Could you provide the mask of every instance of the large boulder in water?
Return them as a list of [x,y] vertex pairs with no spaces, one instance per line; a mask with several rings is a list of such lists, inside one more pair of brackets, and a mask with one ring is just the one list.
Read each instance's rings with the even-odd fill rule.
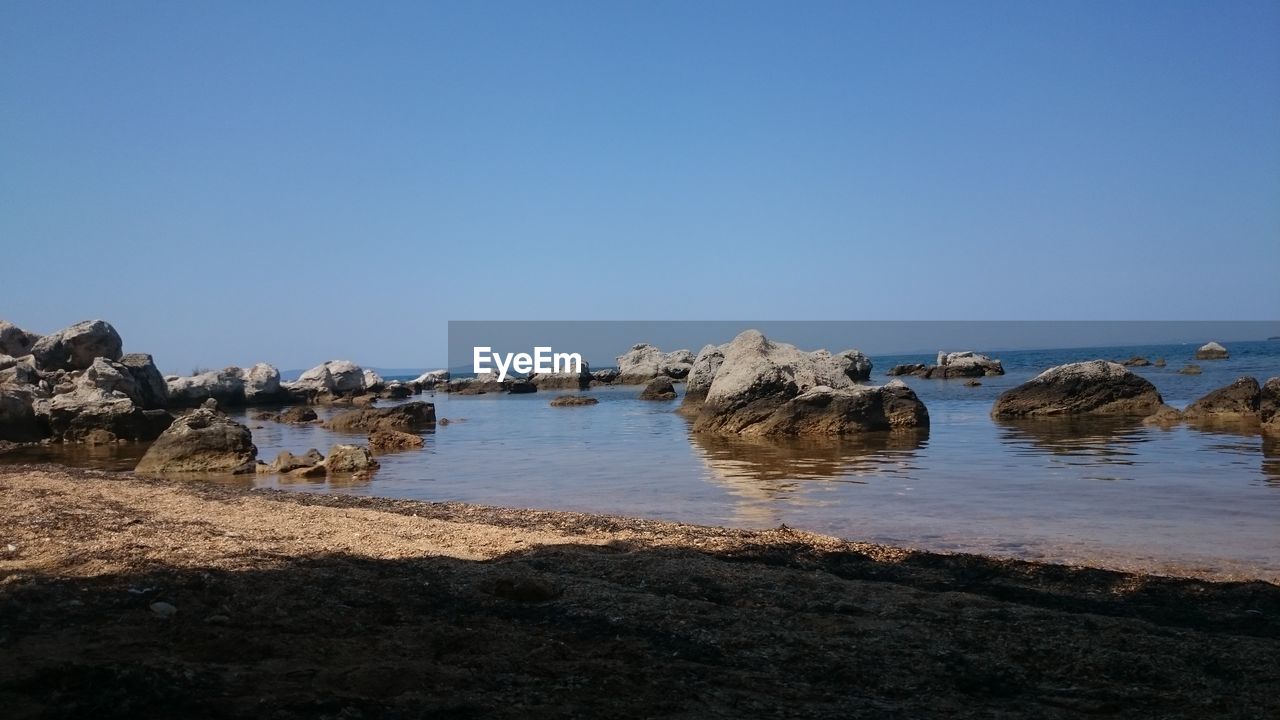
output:
[[198,409],[176,419],[170,427],[153,443],[135,469],[141,473],[170,473],[193,472],[239,473],[254,472],[258,450],[253,444],[250,429],[218,412],[206,409]]
[[1117,363],[1099,360],[1062,365],[1048,369],[1032,380],[1002,394],[996,401],[992,411],[993,418],[1008,418],[1083,415],[1098,415],[1144,417],[1153,414],[1163,406],[1163,400],[1153,384]]
[[639,399],[643,400],[664,401],[671,400],[676,397],[676,393],[672,381],[670,377],[663,376],[652,379],[648,382],[640,394]]
[[1004,371],[1001,361],[972,351],[963,351],[947,353],[941,351],[938,355],[938,361],[936,365],[928,366],[918,374],[922,377],[934,379],[969,378],[1003,375]]
[[850,375],[850,363],[823,350],[808,353],[788,344],[769,341],[757,331],[749,329],[721,348],[724,356],[694,422],[694,431],[763,436],[776,435],[841,435],[867,431],[928,426],[928,411],[911,390],[899,382],[880,387],[858,386]]
[[26,331],[8,321],[0,320],[0,355],[7,355],[17,358],[30,354],[35,344],[40,340],[40,336]]
[[326,362],[302,373],[298,380],[287,385],[292,392],[319,394],[328,394],[339,396],[363,393],[366,388],[366,378],[365,371],[353,362],[345,360],[335,360]]
[[1226,348],[1217,342],[1211,341],[1197,349],[1195,355],[1195,359],[1200,360],[1210,360],[1229,359],[1229,354]]
[[81,322],[42,338],[33,345],[31,352],[41,370],[80,370],[88,368],[97,357],[118,361],[122,354],[122,340],[117,331],[108,323],[101,319]]
[[363,408],[340,413],[325,423],[326,428],[342,432],[358,432],[365,433],[381,429],[408,431],[434,425],[436,418],[434,404],[416,401],[385,408]]
[[336,444],[331,447],[324,463],[328,472],[333,473],[364,473],[371,472],[379,467],[379,463],[373,458],[369,449],[363,446],[344,444]]
[[272,365],[265,363],[258,363],[242,372],[244,400],[246,404],[257,404],[281,401],[283,396],[279,370]]
[[1187,406],[1183,412],[1183,417],[1188,420],[1260,420],[1260,408],[1263,390],[1255,378],[1246,376],[1238,379],[1230,385],[1214,390]]

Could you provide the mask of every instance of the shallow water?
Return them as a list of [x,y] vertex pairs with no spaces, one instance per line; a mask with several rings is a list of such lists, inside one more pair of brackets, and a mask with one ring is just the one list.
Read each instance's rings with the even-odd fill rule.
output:
[[[549,408],[554,391],[527,395],[425,396],[451,424],[427,433],[425,449],[380,457],[382,468],[370,479],[299,480],[257,476],[220,481],[301,490],[611,513],[707,524],[753,527],[789,526],[851,538],[939,550],[955,550],[1178,573],[1255,576],[1280,581],[1280,439],[1262,437],[1255,428],[1153,428],[1132,422],[1101,420],[994,422],[988,414],[995,396],[1051,365],[1092,358],[1166,357],[1168,368],[1136,368],[1177,408],[1241,375],[1280,376],[1280,342],[1230,343],[1231,360],[1199,363],[1205,374],[1185,377],[1175,371],[1190,360],[1194,346],[1177,346],[999,353],[1008,373],[970,389],[961,382],[904,378],[928,405],[932,421],[929,431],[879,434],[836,442],[767,443],[693,435],[674,403],[639,402],[636,387],[606,387],[588,391],[600,399],[598,406]],[[288,426],[250,419],[252,412],[237,415],[253,429],[261,458],[364,439],[311,426]],[[57,449],[58,461],[98,467],[131,468],[143,447],[71,448]],[[927,357],[874,358],[877,377],[895,363],[929,361]],[[11,461],[48,458],[46,450],[7,458]],[[339,410],[320,407],[322,418]]]

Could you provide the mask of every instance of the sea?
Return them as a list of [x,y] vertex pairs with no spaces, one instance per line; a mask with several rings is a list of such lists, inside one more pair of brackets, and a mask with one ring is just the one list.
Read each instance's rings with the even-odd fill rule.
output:
[[[560,391],[515,395],[422,394],[449,423],[426,433],[424,449],[380,456],[381,468],[368,478],[297,479],[263,475],[201,480],[290,490],[590,512],[743,528],[789,527],[864,541],[916,548],[1215,578],[1259,578],[1280,583],[1280,440],[1250,427],[1150,427],[1137,422],[1095,419],[1000,422],[989,416],[995,397],[1054,365],[1093,359],[1164,358],[1167,366],[1131,368],[1155,384],[1166,402],[1178,408],[1244,375],[1263,380],[1280,374],[1280,341],[1231,342],[1227,361],[1194,361],[1195,345],[1128,346],[997,352],[1007,372],[968,388],[963,380],[904,379],[927,405],[932,423],[926,432],[874,434],[835,442],[760,442],[695,435],[674,402],[640,401],[638,386],[591,388],[599,405],[557,408],[548,404]],[[364,440],[315,425],[293,426],[255,419],[257,410],[233,413],[251,428],[261,458]],[[93,448],[78,446],[39,448],[7,456],[7,462],[46,460],[107,469],[130,469],[145,447],[123,445]],[[873,383],[895,364],[934,361],[930,354],[873,357]],[[1203,368],[1198,376],[1177,372],[1191,362]],[[343,408],[316,408],[324,418]]]

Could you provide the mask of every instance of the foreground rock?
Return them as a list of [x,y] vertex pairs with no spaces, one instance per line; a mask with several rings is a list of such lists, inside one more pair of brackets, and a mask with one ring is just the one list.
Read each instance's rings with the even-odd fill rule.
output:
[[31,348],[31,352],[41,370],[82,370],[88,368],[97,357],[113,361],[121,358],[123,344],[120,336],[113,326],[101,319],[81,322],[39,339]]
[[665,401],[675,399],[676,393],[672,381],[670,377],[660,377],[650,380],[640,394],[638,398],[642,400]]
[[1195,356],[1195,360],[1212,360],[1229,359],[1229,354],[1226,348],[1219,343],[1211,341],[1197,349]]
[[1145,417],[1156,412],[1165,404],[1154,385],[1117,363],[1100,360],[1058,366],[1045,371],[1031,381],[1005,392],[997,399],[992,411],[994,418],[1006,418],[1079,415],[1099,415]]
[[418,435],[398,430],[378,429],[371,432],[368,437],[369,447],[375,453],[388,453],[420,448],[425,445],[424,439]]
[[599,401],[597,398],[584,395],[564,395],[553,399],[550,403],[550,407],[567,407],[596,405]]
[[694,425],[694,431],[756,435],[839,435],[876,430],[928,426],[928,415],[925,407],[908,387],[898,381],[882,387],[857,386],[850,371],[862,372],[844,352],[834,357],[825,351],[804,352],[788,344],[769,341],[756,330],[748,330],[720,349],[724,357],[699,408]]
[[436,419],[434,404],[416,401],[386,408],[365,408],[348,411],[338,414],[324,424],[329,429],[342,432],[357,432],[366,433],[376,430],[396,430],[407,431],[419,429],[433,425]]
[[138,464],[136,471],[143,473],[179,473],[188,472],[245,473],[255,471],[257,451],[248,428],[224,415],[207,409],[197,409],[174,420],[172,424],[151,446]]

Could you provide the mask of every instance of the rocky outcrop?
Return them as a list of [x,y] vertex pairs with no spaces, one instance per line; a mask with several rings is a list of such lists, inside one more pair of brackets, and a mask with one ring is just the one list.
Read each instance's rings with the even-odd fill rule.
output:
[[929,379],[974,378],[978,377],[1004,375],[1004,370],[1000,360],[970,351],[948,353],[939,351],[936,364],[929,365],[921,364],[904,364],[895,366],[887,373],[891,376],[911,375]]
[[672,381],[670,377],[663,376],[655,378],[649,381],[639,395],[640,400],[665,401],[675,399],[676,393]]
[[113,361],[121,358],[123,345],[120,335],[110,324],[102,320],[81,322],[39,339],[31,348],[31,353],[35,358],[37,366],[43,370],[80,370],[88,368],[97,357]]
[[412,381],[411,384],[419,388],[430,388],[434,387],[438,384],[450,381],[450,371],[443,369],[426,371]]
[[1195,356],[1195,360],[1214,360],[1229,359],[1229,354],[1226,348],[1217,342],[1211,341],[1197,349]]
[[124,354],[118,362],[132,378],[137,388],[137,396],[139,404],[145,409],[162,409],[168,407],[169,401],[167,384],[155,364],[151,355],[143,353]]
[[723,359],[694,421],[694,431],[760,436],[839,435],[869,431],[928,426],[928,415],[924,406],[910,389],[898,381],[882,387],[858,386],[851,375],[849,358],[834,357],[825,351],[804,352],[788,344],[770,341],[757,331],[749,329],[721,348]]
[[220,370],[206,372],[167,380],[167,384],[170,406],[179,408],[198,407],[208,399],[214,399],[222,407],[244,406],[246,398],[245,372],[240,368],[231,366]]
[[381,429],[411,431],[434,425],[436,419],[434,404],[416,401],[385,408],[365,408],[339,413],[324,424],[330,429],[341,432],[355,432],[366,433]]
[[607,384],[611,384],[617,380],[620,374],[616,368],[605,368],[607,369],[596,370],[591,373],[593,383]]
[[142,473],[174,473],[201,472],[238,474],[255,471],[257,451],[248,428],[220,413],[205,409],[197,409],[174,420],[172,424],[151,446],[138,464],[136,471]]
[[424,439],[418,435],[398,430],[384,429],[378,429],[371,432],[368,437],[369,447],[374,453],[386,453],[404,451],[423,447],[425,443]]
[[688,375],[695,359],[692,353],[686,349],[665,353],[658,348],[647,343],[639,343],[617,358],[618,375],[615,381],[622,384],[643,384],[656,377],[663,377],[682,379]]
[[378,468],[379,464],[372,456],[369,449],[363,446],[344,444],[338,444],[331,447],[324,463],[328,473],[368,473]]
[[1145,417],[1154,413],[1164,404],[1154,385],[1117,363],[1100,360],[1051,367],[1032,380],[1004,393],[997,399],[992,411],[993,417],[1002,418],[1090,415]]
[[554,398],[550,403],[550,407],[571,407],[597,405],[599,401],[597,398],[585,395],[564,395]]
[[18,358],[31,354],[34,345],[41,339],[39,335],[28,332],[8,321],[0,320],[0,355],[6,355]]
[[366,390],[366,377],[364,369],[352,362],[344,360],[336,360],[323,363],[302,373],[296,382],[281,383],[283,388],[298,399],[311,402],[322,402],[329,399],[363,394]]
[[407,398],[415,394],[415,387],[407,383],[399,381],[390,381],[385,383],[378,393],[378,397],[389,399],[402,399]]
[[1262,396],[1262,388],[1254,377],[1241,377],[1228,386],[1216,389],[1188,405],[1181,414],[1188,420],[1260,420],[1260,407]]
[[384,379],[375,371],[368,369],[364,369],[362,373],[363,385],[363,389],[370,392],[379,392],[385,385]]
[[47,428],[50,437],[60,442],[82,442],[98,444],[119,441],[148,441],[156,439],[172,422],[172,416],[160,409],[145,409],[142,397],[142,390],[126,366],[97,357],[88,368],[71,382],[71,387],[60,386],[61,391],[50,398],[36,399],[33,403],[33,411]]
[[267,363],[258,363],[242,372],[244,403],[251,405],[273,403],[282,401],[284,397],[280,374],[277,368]]

